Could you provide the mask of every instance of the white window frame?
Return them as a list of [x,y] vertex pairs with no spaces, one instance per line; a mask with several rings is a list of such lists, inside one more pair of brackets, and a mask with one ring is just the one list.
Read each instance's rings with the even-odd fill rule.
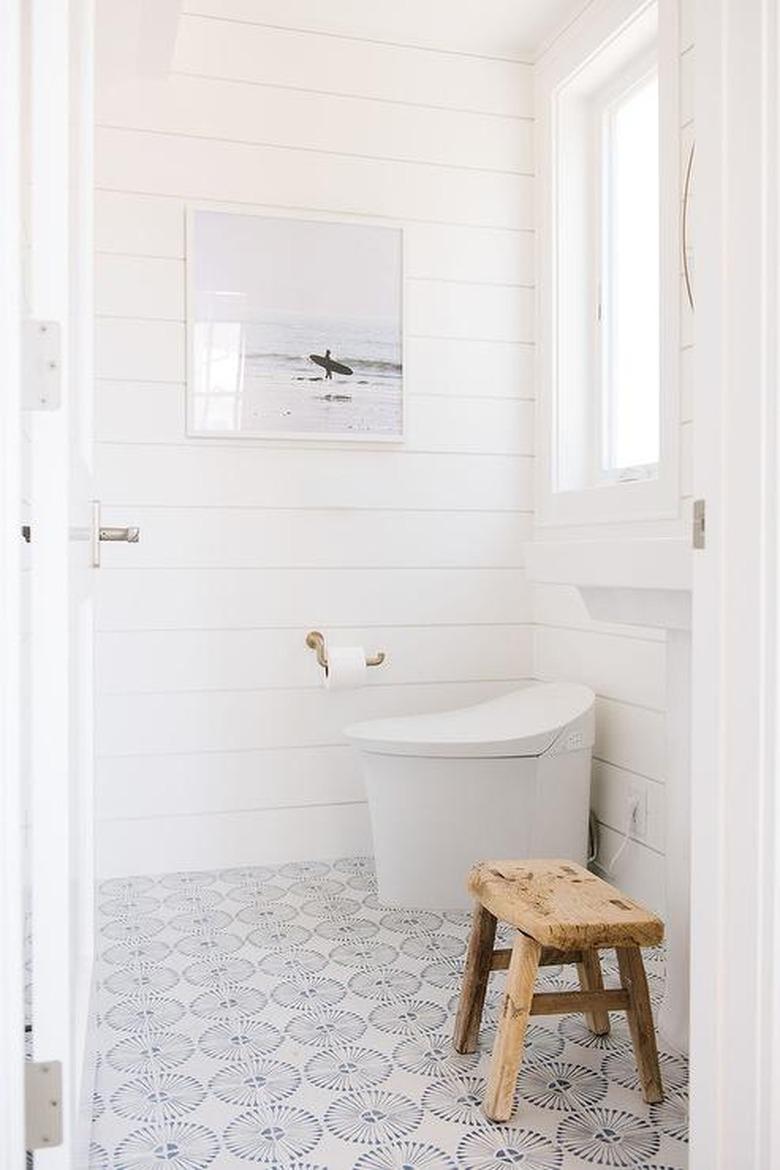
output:
[[[539,62],[536,82],[539,197],[536,516],[537,527],[573,527],[579,532],[593,525],[601,533],[605,524],[633,526],[636,521],[680,524],[679,473],[679,185],[678,0],[598,1],[588,9],[588,20],[577,21]],[[594,102],[603,105],[609,94],[624,91],[633,70],[648,72],[652,61],[657,61],[659,83],[660,275],[660,457],[649,473],[603,475],[601,469],[602,388],[596,307],[600,274],[600,185],[593,182],[602,148],[594,140]],[[591,233],[581,244],[580,289],[572,290],[561,277],[562,264],[569,265],[571,232]],[[558,216],[558,203],[568,196],[570,208],[580,193],[590,205],[567,223]],[[573,323],[580,339],[569,345],[574,355],[567,357],[558,341],[581,312],[584,320]],[[561,150],[561,137],[567,128],[585,139],[579,152]],[[567,113],[573,94],[583,115]],[[558,484],[568,482],[583,485],[559,490]],[[566,470],[567,457],[582,466]],[[580,85],[585,98],[576,98]]]

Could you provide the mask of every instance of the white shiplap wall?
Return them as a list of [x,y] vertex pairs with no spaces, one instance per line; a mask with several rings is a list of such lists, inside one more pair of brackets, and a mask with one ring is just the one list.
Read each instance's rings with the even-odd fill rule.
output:
[[[592,804],[600,826],[600,863],[602,870],[616,853],[626,827],[628,794],[641,793],[647,802],[647,827],[644,839],[632,841],[615,867],[614,880],[629,892],[663,911],[664,901],[665,669],[665,637],[660,631],[594,622],[590,618],[576,589],[568,586],[542,585],[535,587],[536,650],[535,673],[545,679],[570,678],[588,684],[597,692],[597,734],[593,775]],[[680,488],[682,512],[688,517],[691,511],[693,320],[683,288],[681,275],[680,307],[681,317],[680,389],[681,397]],[[694,131],[693,0],[680,0],[680,118],[681,184]]]
[[[501,692],[532,672],[532,608],[523,570],[523,545],[530,531],[533,388],[533,268],[531,68],[518,63],[191,14],[183,14],[171,76],[101,84],[97,104],[96,169],[98,490],[106,523],[141,524],[140,545],[105,547],[98,594],[98,865],[102,874],[197,867],[349,852],[369,847],[368,821],[359,773],[339,733],[351,719],[456,706]],[[380,219],[406,228],[408,440],[403,448],[189,440],[184,433],[184,205],[189,200],[281,213]],[[327,693],[302,638],[314,626],[338,640],[386,649],[388,663],[355,693]]]

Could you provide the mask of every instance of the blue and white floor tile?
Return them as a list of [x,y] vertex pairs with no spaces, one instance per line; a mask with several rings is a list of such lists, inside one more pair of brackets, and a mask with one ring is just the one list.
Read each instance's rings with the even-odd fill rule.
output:
[[[459,1057],[450,1044],[469,915],[387,909],[377,901],[372,862],[362,857],[327,864],[319,862],[112,880],[103,884],[99,897],[100,1054],[94,1116],[91,1170],[263,1170],[508,1170],[585,1170],[589,1167],[680,1170],[686,1166],[686,1064],[674,1054],[661,1055],[667,1095],[663,1104],[649,1107],[642,1101],[624,1018],[614,1015],[611,1036],[594,1037],[579,1016],[539,1017],[530,1024],[514,1117],[506,1126],[487,1122],[481,1107],[504,974],[492,976],[478,1054]],[[541,979],[548,988],[573,986],[574,968],[549,968]],[[663,955],[646,953],[654,1000],[663,988]],[[615,983],[615,965],[605,962],[605,980]]]

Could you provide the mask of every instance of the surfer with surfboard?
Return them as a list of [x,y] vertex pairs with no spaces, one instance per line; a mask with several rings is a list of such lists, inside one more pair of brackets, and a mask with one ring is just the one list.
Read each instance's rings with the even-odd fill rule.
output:
[[325,370],[325,380],[332,380],[333,372],[346,376],[350,376],[354,373],[351,368],[335,360],[331,356],[331,350],[327,348],[324,355],[314,354],[309,355],[311,361]]

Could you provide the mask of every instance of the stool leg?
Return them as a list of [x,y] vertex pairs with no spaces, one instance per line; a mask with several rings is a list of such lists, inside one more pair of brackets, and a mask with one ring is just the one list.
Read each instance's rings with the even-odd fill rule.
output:
[[[583,991],[604,991],[604,986],[598,951],[594,949],[582,951],[582,961],[577,964],[580,986]],[[585,1013],[586,1023],[591,1032],[597,1035],[607,1035],[610,1030],[609,1013],[604,1010],[598,1009]]]
[[656,1103],[663,1100],[663,1087],[658,1058],[654,1025],[646,975],[640,948],[629,946],[616,949],[622,985],[629,994],[628,1022],[644,1098],[647,1103]]
[[472,927],[465,962],[453,1042],[457,1053],[471,1053],[476,1051],[479,1029],[489,977],[492,967],[492,959],[497,922],[493,915],[477,902],[474,908]]
[[522,1058],[524,1041],[542,947],[533,939],[519,932],[514,941],[508,972],[506,992],[492,1055],[484,1112],[492,1121],[507,1121],[512,1113],[514,1092]]

